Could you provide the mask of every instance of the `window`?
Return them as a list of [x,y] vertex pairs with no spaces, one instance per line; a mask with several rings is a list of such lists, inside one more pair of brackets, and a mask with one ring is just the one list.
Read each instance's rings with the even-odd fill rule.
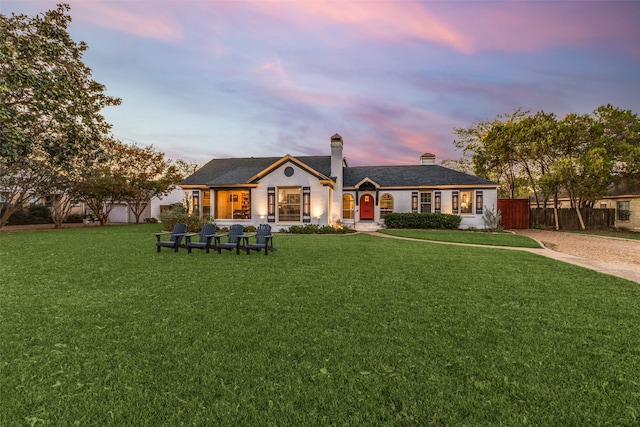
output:
[[432,195],[429,191],[428,193],[420,193],[420,212],[423,213],[431,213],[432,211]]
[[210,215],[211,211],[210,191],[203,191],[202,194],[202,203],[203,215]]
[[394,201],[393,197],[389,194],[383,194],[380,200],[380,219],[384,219],[387,213],[389,213],[393,212],[394,205]]
[[469,214],[473,213],[473,191],[460,191],[460,214]]
[[200,212],[200,191],[198,190],[193,190],[192,195],[192,212],[195,213],[199,214]]
[[621,221],[629,221],[630,217],[630,202],[628,201],[618,201],[617,204],[617,219]]
[[278,221],[283,222],[287,222],[292,221],[297,222],[301,222],[301,217],[302,207],[301,202],[302,200],[300,187],[294,187],[292,188],[278,188],[277,192],[278,208]]
[[350,194],[345,194],[343,197],[343,219],[354,219],[354,197]]
[[251,219],[250,190],[216,190],[215,217],[218,219]]
[[436,213],[440,213],[441,211],[441,204],[442,206],[441,199],[442,201],[441,193],[440,191],[436,191],[435,194],[435,211]]

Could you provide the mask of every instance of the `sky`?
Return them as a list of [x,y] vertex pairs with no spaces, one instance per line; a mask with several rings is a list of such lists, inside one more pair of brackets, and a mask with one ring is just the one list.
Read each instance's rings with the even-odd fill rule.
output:
[[[517,110],[554,112],[559,118],[569,113],[587,114],[606,104],[640,113],[640,1],[531,1],[291,0],[287,1],[181,0],[70,0],[72,21],[69,31],[74,40],[89,44],[83,60],[93,71],[93,78],[107,87],[106,94],[121,98],[123,104],[102,110],[117,139],[142,146],[152,145],[168,157],[203,164],[212,158],[330,155],[330,137],[337,132],[344,138],[344,154],[350,166],[418,164],[423,152],[435,153],[438,161],[462,157],[454,147],[455,131]],[[53,8],[60,1],[0,0],[0,14],[24,13],[32,16]]]

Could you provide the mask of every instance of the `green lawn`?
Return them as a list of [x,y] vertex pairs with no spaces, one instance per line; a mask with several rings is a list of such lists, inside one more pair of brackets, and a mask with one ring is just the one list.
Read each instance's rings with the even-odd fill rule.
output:
[[381,233],[396,236],[405,237],[423,240],[471,244],[477,244],[493,246],[504,246],[534,248],[540,248],[540,245],[534,240],[525,236],[517,235],[510,233],[494,233],[478,231],[454,230],[431,230],[395,229],[380,230]]
[[168,426],[185,425],[532,425],[536,426],[637,425],[640,420],[640,285],[520,251],[455,246],[388,239],[367,235],[277,235],[274,242],[278,250],[266,257],[262,254],[155,252],[155,224],[30,232],[0,235],[0,424],[9,426],[32,425]]

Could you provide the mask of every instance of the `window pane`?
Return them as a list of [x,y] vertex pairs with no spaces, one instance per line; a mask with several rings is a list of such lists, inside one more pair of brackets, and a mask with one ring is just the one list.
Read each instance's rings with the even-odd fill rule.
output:
[[394,205],[394,201],[393,197],[389,194],[385,194],[381,196],[380,205],[380,218],[383,220],[387,213],[389,213],[393,212]]
[[278,221],[292,221],[301,222],[301,187],[295,188],[278,188]]
[[343,219],[353,219],[354,217],[354,199],[352,195],[348,194],[347,194],[343,196]]
[[219,219],[250,219],[251,217],[250,190],[237,190],[216,190],[216,196],[215,217]]
[[465,213],[472,213],[473,211],[473,192],[471,191],[461,191],[460,194],[460,213],[464,214]]
[[432,194],[430,193],[421,193],[420,196],[420,212],[425,213],[430,213],[432,210]]
[[619,201],[621,202],[617,202],[618,212],[618,220],[623,221],[628,221],[630,218],[630,205],[629,201]]

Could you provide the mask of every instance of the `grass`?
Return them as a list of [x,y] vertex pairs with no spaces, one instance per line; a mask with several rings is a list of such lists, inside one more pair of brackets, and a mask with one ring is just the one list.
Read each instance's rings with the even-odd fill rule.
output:
[[574,231],[570,231],[573,233],[610,237],[621,238],[635,240],[640,240],[640,232],[622,229],[609,229],[607,230],[596,230]]
[[486,245],[491,246],[503,246],[533,248],[540,248],[540,246],[536,241],[525,236],[517,235],[509,233],[494,233],[474,231],[456,230],[423,230],[401,229],[391,229],[387,230],[380,230],[382,233],[395,236],[412,238],[416,239],[457,243]]
[[267,257],[261,254],[155,252],[153,232],[160,226],[144,225],[32,232],[0,235],[0,334],[1,398],[0,417],[3,425],[102,425],[107,426],[254,425],[637,425],[640,415],[640,310],[640,287],[634,283],[519,251],[441,245],[381,238],[367,235],[277,235],[274,242],[278,250]]

